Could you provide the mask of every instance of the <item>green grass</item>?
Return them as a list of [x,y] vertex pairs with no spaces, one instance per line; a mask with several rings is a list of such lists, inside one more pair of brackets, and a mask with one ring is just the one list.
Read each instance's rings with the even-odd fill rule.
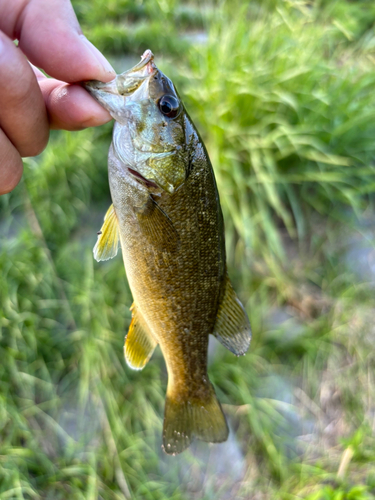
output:
[[[229,444],[213,445],[198,443],[179,457],[165,457],[160,448],[163,411],[167,374],[159,349],[142,373],[129,370],[123,359],[123,340],[130,321],[131,296],[120,256],[106,263],[95,263],[92,254],[98,228],[110,203],[106,163],[112,125],[76,133],[54,132],[47,150],[37,158],[25,160],[25,178],[12,194],[0,197],[0,499],[205,499],[230,498],[250,499],[367,500],[375,495],[373,283],[369,272],[374,259],[374,109],[373,34],[374,9],[369,2],[242,2],[236,10],[232,3],[92,1],[77,0],[73,3],[86,33],[110,59],[151,48],[167,74],[172,77],[204,139],[214,165],[225,218],[229,272],[249,314],[254,334],[249,354],[238,359],[216,343],[210,355],[209,372],[232,428]],[[179,33],[207,31],[207,44],[197,44]],[[356,253],[362,245],[369,249],[364,264]]]
[[278,227],[283,224],[291,236],[305,237],[310,230],[308,222],[312,210],[325,215],[341,208],[343,203],[359,210],[365,206],[366,196],[373,191],[375,178],[373,137],[375,112],[372,91],[375,81],[374,73],[363,41],[348,47],[347,40],[335,26],[324,17],[320,24],[316,22],[317,13],[306,9],[301,12],[282,6],[271,14],[250,15],[245,5],[238,16],[230,18],[226,9],[212,27],[207,45],[190,50],[187,70],[184,62],[178,69],[188,108],[194,110],[214,162],[221,191],[227,200],[224,205],[228,221],[239,234],[247,249],[261,250],[255,245],[264,244],[282,259],[283,253]]

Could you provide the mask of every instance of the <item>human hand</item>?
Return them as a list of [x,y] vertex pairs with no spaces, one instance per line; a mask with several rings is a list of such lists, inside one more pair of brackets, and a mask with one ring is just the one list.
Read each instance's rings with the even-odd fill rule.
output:
[[[93,79],[110,82],[115,76],[115,72],[106,59],[83,35],[69,0],[0,0],[0,191],[0,195],[10,192],[18,183],[22,175],[23,167],[21,157],[34,156],[40,153],[48,142],[49,128],[71,130],[76,130],[105,123],[112,118],[82,87],[70,83]],[[42,69],[53,78],[46,78],[41,71],[29,64],[25,57],[34,65]],[[18,40],[18,48],[13,42],[14,38]]]

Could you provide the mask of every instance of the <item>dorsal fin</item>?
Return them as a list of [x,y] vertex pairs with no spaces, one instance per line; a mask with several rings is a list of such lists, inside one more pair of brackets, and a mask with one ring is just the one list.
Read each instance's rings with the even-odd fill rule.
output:
[[142,232],[151,245],[162,251],[173,252],[178,248],[179,242],[179,236],[172,222],[168,216],[150,195],[148,200],[141,209],[137,209],[136,212],[140,228]]
[[93,250],[94,258],[98,261],[104,261],[112,258],[116,256],[118,250],[119,240],[119,233],[118,222],[116,214],[112,203],[112,205],[109,208],[104,218],[104,222],[101,229],[98,233],[98,238],[95,246]]
[[133,369],[138,370],[142,370],[149,360],[150,359],[157,344],[148,329],[140,313],[137,309],[134,303],[131,308],[132,312],[132,318],[128,333],[125,339],[124,349],[124,353],[127,364]]
[[226,275],[224,283],[224,292],[219,307],[216,322],[214,328],[213,335],[228,349],[237,356],[245,354],[250,344],[251,338],[251,329],[249,320],[245,310],[242,304],[238,298],[233,288],[228,275]]

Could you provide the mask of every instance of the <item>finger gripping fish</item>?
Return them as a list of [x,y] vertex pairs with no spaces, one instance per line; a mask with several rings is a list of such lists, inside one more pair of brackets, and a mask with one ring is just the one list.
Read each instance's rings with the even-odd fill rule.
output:
[[99,261],[114,257],[120,243],[128,280],[133,296],[132,319],[125,342],[124,351],[127,365],[139,371],[147,364],[157,344],[161,346],[168,372],[168,380],[163,431],[163,448],[167,454],[179,454],[196,438],[209,442],[224,442],[228,435],[227,423],[207,373],[208,335],[212,334],[226,347],[236,355],[244,354],[249,347],[251,336],[250,324],[244,308],[235,293],[227,275],[223,219],[213,170],[205,147],[170,80],[155,66],[153,53],[147,49],[139,64],[107,83],[93,81],[85,83],[85,88],[108,110],[115,120],[108,162],[110,190],[113,202],[106,215],[94,249],[94,257]]

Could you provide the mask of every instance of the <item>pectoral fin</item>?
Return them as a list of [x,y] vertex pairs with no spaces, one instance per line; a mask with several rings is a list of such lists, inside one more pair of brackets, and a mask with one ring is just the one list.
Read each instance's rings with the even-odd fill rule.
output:
[[153,338],[146,325],[141,315],[137,310],[134,303],[131,308],[132,312],[132,319],[126,339],[125,337],[124,353],[127,364],[133,369],[138,370],[142,370],[151,357],[155,348],[157,343]]
[[237,296],[230,282],[228,275],[226,275],[224,285],[225,288],[219,308],[213,334],[224,346],[237,356],[245,354],[250,344],[251,336],[251,329],[248,317],[244,308]]
[[136,211],[139,224],[142,232],[150,243],[160,251],[173,252],[178,248],[179,242],[179,236],[172,222],[168,216],[160,207],[150,195],[146,204],[141,208]]
[[93,250],[94,258],[98,261],[104,261],[112,258],[116,256],[118,250],[119,240],[119,233],[118,222],[116,214],[112,203],[112,205],[109,208],[104,218],[104,222],[102,227],[98,234],[98,238],[95,246]]

